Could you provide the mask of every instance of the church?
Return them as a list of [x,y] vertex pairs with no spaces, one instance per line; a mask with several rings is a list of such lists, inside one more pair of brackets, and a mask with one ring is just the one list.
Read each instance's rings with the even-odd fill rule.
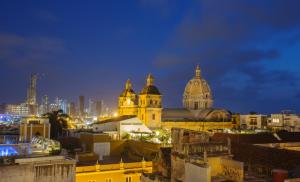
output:
[[150,73],[146,80],[146,84],[138,95],[134,92],[130,80],[126,81],[125,88],[120,95],[118,100],[118,110],[119,116],[137,116],[145,125],[151,129],[157,129],[161,128],[165,129],[178,128],[182,128],[194,130],[204,130],[209,131],[228,128],[232,128],[231,113],[224,109],[213,108],[213,96],[209,85],[203,77],[202,78],[200,67],[197,65],[194,76],[187,84],[184,91],[182,100],[183,106],[182,108],[162,108],[162,95],[159,90],[154,84],[154,78]]

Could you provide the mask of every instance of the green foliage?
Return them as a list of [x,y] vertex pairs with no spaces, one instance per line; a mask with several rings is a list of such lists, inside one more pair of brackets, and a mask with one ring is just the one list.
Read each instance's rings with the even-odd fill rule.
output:
[[155,131],[158,132],[158,136],[157,137],[163,144],[167,144],[170,139],[171,135],[171,133],[169,131],[162,129]]

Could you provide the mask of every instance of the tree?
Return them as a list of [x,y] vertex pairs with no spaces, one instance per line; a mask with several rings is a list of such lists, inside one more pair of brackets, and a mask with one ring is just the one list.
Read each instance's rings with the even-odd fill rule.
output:
[[49,121],[51,125],[50,136],[51,139],[56,139],[60,136],[62,136],[66,134],[68,127],[68,121],[67,121],[70,116],[62,112],[64,111],[61,110],[56,110],[58,111],[53,111],[45,114],[43,115],[49,118]]

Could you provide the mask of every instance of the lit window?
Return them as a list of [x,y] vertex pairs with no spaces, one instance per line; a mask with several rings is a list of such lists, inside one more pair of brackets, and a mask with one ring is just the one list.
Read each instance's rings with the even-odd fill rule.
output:
[[111,178],[107,178],[106,180],[105,178],[105,182],[112,182],[112,179]]
[[131,176],[127,176],[126,178],[126,182],[132,182],[132,177]]

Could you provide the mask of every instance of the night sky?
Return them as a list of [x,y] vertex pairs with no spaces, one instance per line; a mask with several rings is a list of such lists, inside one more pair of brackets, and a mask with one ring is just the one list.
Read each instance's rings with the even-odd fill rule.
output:
[[126,79],[131,78],[135,92],[140,92],[144,84],[147,74],[151,72],[155,79],[155,84],[163,94],[163,107],[181,107],[182,96],[186,82],[193,77],[195,67],[198,63],[201,68],[203,77],[207,80],[211,87],[215,101],[214,106],[228,109],[234,112],[248,113],[250,111],[256,111],[262,113],[277,113],[284,109],[289,109],[300,113],[300,0],[282,0],[257,1],[227,0],[179,1],[173,0],[145,0],[71,1],[51,0],[47,1],[11,0],[1,0],[0,5],[0,103],[19,103],[25,100],[29,79],[31,71],[39,74],[38,87],[38,101],[46,93],[52,101],[57,96],[68,100],[78,102],[79,95],[98,100],[103,99],[109,106],[113,107],[117,105],[117,98],[124,86]]

